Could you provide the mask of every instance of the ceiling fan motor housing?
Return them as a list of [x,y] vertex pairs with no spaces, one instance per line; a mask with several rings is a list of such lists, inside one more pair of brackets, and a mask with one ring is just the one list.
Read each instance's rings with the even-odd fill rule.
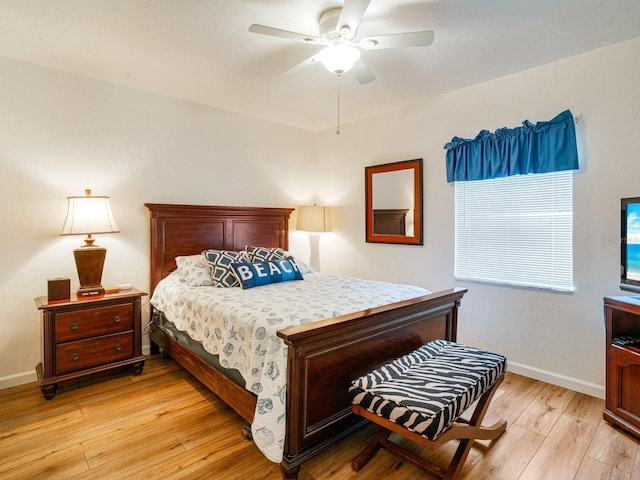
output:
[[348,25],[340,27],[338,23],[342,9],[343,8],[337,7],[325,11],[321,15],[319,23],[319,32],[323,42],[331,43],[337,40],[345,40],[349,41],[354,38]]

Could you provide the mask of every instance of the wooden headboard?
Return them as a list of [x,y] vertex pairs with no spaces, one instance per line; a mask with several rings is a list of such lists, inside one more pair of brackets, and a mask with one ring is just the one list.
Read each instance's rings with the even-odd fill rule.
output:
[[293,208],[233,207],[144,203],[151,213],[150,226],[150,292],[153,292],[157,283],[176,268],[175,256],[197,254],[207,249],[232,250],[236,251],[241,250],[247,245],[288,248],[288,221]]

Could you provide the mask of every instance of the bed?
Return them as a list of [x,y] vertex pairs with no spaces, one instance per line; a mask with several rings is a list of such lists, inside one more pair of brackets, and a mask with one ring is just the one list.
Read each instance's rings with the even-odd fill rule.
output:
[[[286,350],[286,389],[285,432],[282,458],[280,465],[283,479],[297,479],[301,465],[307,460],[340,440],[362,425],[363,421],[351,413],[348,391],[351,380],[434,339],[456,340],[458,305],[466,290],[455,288],[377,307],[278,330],[277,335],[284,343]],[[223,207],[146,203],[150,213],[150,292],[154,291],[159,282],[176,269],[175,257],[196,254],[208,249],[240,251],[247,245],[288,248],[288,221],[293,208]],[[224,401],[251,425],[253,421],[258,398],[189,341],[162,328],[154,328],[151,334],[152,353],[162,349]]]

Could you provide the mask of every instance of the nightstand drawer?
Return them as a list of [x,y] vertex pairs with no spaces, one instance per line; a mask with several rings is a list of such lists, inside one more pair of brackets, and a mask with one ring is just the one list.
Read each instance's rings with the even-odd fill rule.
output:
[[59,313],[55,316],[56,343],[60,343],[129,330],[133,328],[133,315],[131,303],[95,308],[88,310],[82,310]]
[[103,336],[75,342],[56,345],[56,375],[61,375],[67,373],[132,357],[133,355],[133,331],[123,333]]

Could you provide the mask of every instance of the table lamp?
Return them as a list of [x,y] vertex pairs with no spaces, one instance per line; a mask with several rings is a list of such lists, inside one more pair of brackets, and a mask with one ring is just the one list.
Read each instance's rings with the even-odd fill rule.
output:
[[119,232],[111,211],[109,196],[91,196],[91,190],[87,189],[84,196],[73,196],[67,197],[68,203],[68,209],[61,235],[87,235],[84,245],[74,250],[74,255],[80,286],[77,292],[78,297],[104,294],[104,289],[101,285],[101,280],[106,253],[106,249],[95,244],[92,234],[111,233]]

